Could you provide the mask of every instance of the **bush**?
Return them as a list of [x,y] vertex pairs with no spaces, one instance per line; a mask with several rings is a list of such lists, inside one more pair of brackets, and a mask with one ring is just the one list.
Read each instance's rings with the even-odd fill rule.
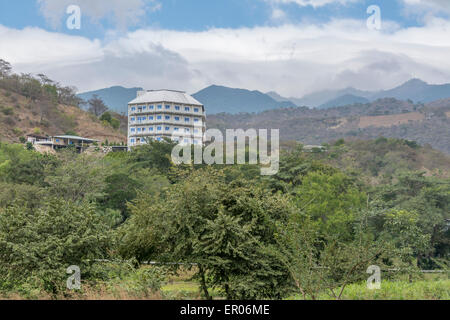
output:
[[4,115],[13,115],[14,113],[14,111],[12,107],[3,107],[2,106],[1,111]]
[[91,204],[77,204],[59,199],[48,199],[40,209],[32,209],[18,205],[13,205],[0,212],[0,290],[7,291],[25,286],[29,288],[38,288],[50,293],[55,294],[63,290],[66,285],[67,276],[66,269],[73,264],[81,268],[82,277],[89,278],[91,268],[94,260],[106,257],[111,241],[107,226],[103,220],[96,214],[95,209]]

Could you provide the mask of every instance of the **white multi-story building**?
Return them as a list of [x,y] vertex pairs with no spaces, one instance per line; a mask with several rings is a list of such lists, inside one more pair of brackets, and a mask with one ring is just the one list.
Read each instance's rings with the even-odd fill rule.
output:
[[165,137],[186,144],[193,144],[202,145],[203,141],[204,133],[206,129],[206,116],[204,106],[198,101],[191,96],[182,91],[168,90],[151,90],[147,91],[138,91],[136,99],[132,100],[128,105],[128,146],[130,147],[146,143],[147,139],[153,139],[161,141]]

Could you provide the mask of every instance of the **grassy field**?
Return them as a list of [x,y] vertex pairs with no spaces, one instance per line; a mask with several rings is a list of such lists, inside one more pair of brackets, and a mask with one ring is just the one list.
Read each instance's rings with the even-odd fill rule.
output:
[[[153,292],[134,278],[118,278],[113,281],[99,283],[94,285],[83,284],[81,292],[66,292],[56,297],[37,291],[31,291],[26,294],[14,293],[0,296],[0,300],[5,299],[19,300],[23,299],[42,300],[50,300],[54,299],[61,300],[198,300],[202,299],[198,283],[191,278],[195,272],[186,270],[177,275],[169,275],[159,291]],[[447,274],[428,274],[409,283],[407,278],[396,280],[382,280],[380,290],[367,290],[366,282],[347,285],[341,300],[450,300],[450,280]],[[316,297],[320,300],[334,300],[333,296],[327,292],[323,292]],[[215,300],[224,299],[219,291],[210,289],[209,293]],[[304,298],[299,294],[294,294],[286,300],[301,300]]]
[[[341,298],[343,300],[450,300],[450,280],[421,280],[410,283],[407,281],[382,281],[380,290],[368,290],[366,283],[352,284],[346,287]],[[323,293],[318,296],[318,300],[327,300],[334,299],[332,295],[327,293]],[[291,300],[302,299],[301,295],[295,295]]]

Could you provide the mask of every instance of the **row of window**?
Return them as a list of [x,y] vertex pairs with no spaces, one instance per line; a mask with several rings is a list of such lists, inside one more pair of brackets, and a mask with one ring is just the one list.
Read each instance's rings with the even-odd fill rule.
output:
[[[147,116],[139,117],[131,117],[131,122],[135,122],[137,120],[138,122],[147,121],[147,118],[149,121],[157,120],[170,120],[173,118],[170,116],[157,115],[155,118],[155,116],[151,116],[145,117]],[[182,119],[178,116],[175,116],[173,117],[174,121],[179,121]],[[200,119],[198,118],[194,118],[194,122],[197,123],[201,122],[200,121]],[[190,123],[190,118],[184,118],[184,122],[188,123],[189,121]]]
[[[134,139],[136,138],[131,138],[130,140],[130,144],[132,145],[138,143],[145,143],[145,140],[143,139],[141,140],[140,138]],[[187,143],[191,143],[191,139],[187,138],[186,138],[182,140],[184,141],[182,142]],[[194,144],[198,144],[200,143],[199,140],[194,139],[192,142]],[[158,141],[162,141],[162,137],[156,137],[155,139]],[[180,142],[178,138],[174,138],[173,141]]]
[[[136,112],[134,111],[142,112],[146,112],[148,109],[149,111],[154,110],[163,110],[163,105],[157,105],[156,107],[153,105],[149,105],[151,106],[132,106],[131,108],[131,112]],[[180,111],[183,109],[179,106],[174,106],[174,110],[176,111]],[[191,107],[184,107],[184,111],[186,112],[190,112],[191,111]],[[171,105],[165,105],[164,108],[166,110],[171,110]],[[192,108],[194,112],[198,113],[199,111],[200,113],[200,108]]]
[[[140,128],[132,128],[130,129],[131,133],[141,133],[159,131],[163,131],[163,127],[161,126],[157,126],[156,128],[152,127],[147,127],[149,128],[144,127]],[[184,128],[184,132],[186,133],[190,133],[192,129],[188,128]],[[164,126],[164,131],[171,131],[171,127],[167,126],[165,128]],[[180,132],[180,128],[176,127],[175,127],[172,129],[176,132]],[[199,129],[195,129],[193,130],[194,134],[198,134],[199,133]]]

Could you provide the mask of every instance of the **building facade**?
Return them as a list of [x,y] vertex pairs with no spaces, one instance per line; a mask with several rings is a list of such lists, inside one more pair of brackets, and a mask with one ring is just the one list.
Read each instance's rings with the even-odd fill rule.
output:
[[203,145],[204,141],[204,133],[206,129],[206,115],[204,106],[191,96],[182,91],[168,90],[151,90],[147,91],[138,91],[136,99],[132,100],[128,105],[128,146],[131,147],[147,143],[148,138],[160,141],[166,138],[185,144]]

